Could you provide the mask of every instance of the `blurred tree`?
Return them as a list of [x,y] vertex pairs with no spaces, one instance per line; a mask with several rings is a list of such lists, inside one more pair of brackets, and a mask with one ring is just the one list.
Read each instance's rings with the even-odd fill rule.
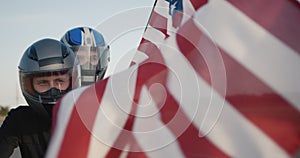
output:
[[7,116],[7,115],[9,111],[10,110],[8,106],[2,107],[4,106],[0,106],[0,116],[3,117]]

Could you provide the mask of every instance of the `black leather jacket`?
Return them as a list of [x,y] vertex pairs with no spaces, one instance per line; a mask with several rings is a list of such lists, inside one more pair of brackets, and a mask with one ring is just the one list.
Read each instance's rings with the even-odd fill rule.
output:
[[15,148],[19,146],[22,158],[40,158],[44,157],[46,150],[50,137],[51,119],[40,116],[37,112],[35,112],[31,106],[20,106],[15,109],[10,110],[0,129],[0,158],[8,158],[13,152]]

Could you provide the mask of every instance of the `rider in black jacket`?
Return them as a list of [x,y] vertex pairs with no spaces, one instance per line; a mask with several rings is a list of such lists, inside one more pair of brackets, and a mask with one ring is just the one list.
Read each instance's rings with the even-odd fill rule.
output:
[[19,147],[23,158],[39,158],[44,157],[50,137],[50,133],[52,113],[52,108],[56,101],[69,91],[76,87],[75,81],[78,76],[73,76],[81,73],[74,73],[73,65],[77,63],[74,52],[61,42],[53,39],[42,39],[31,45],[25,52],[20,60],[19,69],[19,74],[20,84],[23,95],[29,106],[19,106],[15,109],[12,109],[4,121],[0,129],[0,158],[8,158],[16,147]]

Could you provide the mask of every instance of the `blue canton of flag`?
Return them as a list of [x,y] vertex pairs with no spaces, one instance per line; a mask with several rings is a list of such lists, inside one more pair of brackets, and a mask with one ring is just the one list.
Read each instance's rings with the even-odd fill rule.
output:
[[169,14],[172,15],[173,15],[177,12],[182,12],[183,10],[182,0],[165,0],[169,2]]
[[167,0],[165,1],[169,2],[169,13],[172,17],[172,25],[175,29],[176,28],[180,25],[182,19],[183,11],[183,7],[182,0]]

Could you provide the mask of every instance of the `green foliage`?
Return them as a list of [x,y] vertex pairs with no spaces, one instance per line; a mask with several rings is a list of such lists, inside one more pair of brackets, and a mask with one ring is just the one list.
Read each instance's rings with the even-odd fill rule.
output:
[[6,116],[8,113],[10,109],[8,108],[10,107],[4,106],[6,107],[0,106],[0,116]]

